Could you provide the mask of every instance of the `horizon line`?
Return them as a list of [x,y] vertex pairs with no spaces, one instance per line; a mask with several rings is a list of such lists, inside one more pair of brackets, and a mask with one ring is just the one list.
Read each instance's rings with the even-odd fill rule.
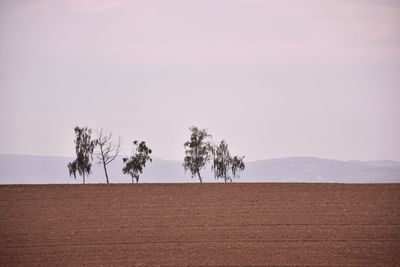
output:
[[[400,163],[400,161],[399,160],[387,159],[379,159],[361,160],[357,159],[343,160],[331,158],[318,157],[314,156],[289,156],[285,157],[281,157],[262,159],[247,161],[244,162],[248,163],[252,163],[266,161],[274,160],[293,159],[310,159],[327,160],[343,162],[350,162],[354,161],[365,162],[370,162],[389,161],[393,162]],[[42,157],[64,158],[73,158],[73,156],[48,155],[38,154],[27,154],[7,153],[0,153],[0,156],[21,156]],[[182,162],[182,160],[170,159],[166,159],[162,157],[154,155],[153,154],[153,158],[156,158],[165,161],[169,161]],[[116,156],[119,157],[123,157],[120,155]]]

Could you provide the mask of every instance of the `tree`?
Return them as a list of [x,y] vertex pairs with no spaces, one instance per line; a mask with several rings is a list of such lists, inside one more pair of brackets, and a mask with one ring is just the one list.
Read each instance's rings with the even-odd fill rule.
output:
[[214,172],[214,175],[217,180],[220,178],[226,182],[232,182],[234,178],[239,176],[240,171],[244,170],[245,166],[243,161],[244,157],[235,156],[232,158],[229,152],[228,145],[223,139],[219,145],[212,148],[213,159],[213,163],[212,168]]
[[200,170],[205,167],[208,161],[211,159],[210,154],[210,150],[211,146],[209,141],[207,139],[211,138],[211,135],[204,129],[201,130],[194,126],[190,127],[191,135],[190,140],[184,143],[185,150],[185,154],[183,166],[185,171],[190,170],[193,179],[197,175],[199,179],[200,183],[202,183],[202,178],[200,174]]
[[227,182],[228,180],[232,181],[231,177],[229,175],[229,169],[231,165],[231,157],[228,148],[228,146],[224,140],[222,140],[219,146],[215,146],[212,151],[213,153],[213,163],[212,168],[214,171],[214,175],[216,179],[221,178],[222,178]]
[[147,161],[153,162],[152,161],[152,160],[150,156],[149,156],[152,152],[152,150],[148,147],[147,147],[145,142],[143,141],[139,143],[136,140],[133,142],[134,146],[134,151],[133,155],[129,158],[123,158],[123,163],[124,161],[125,165],[122,170],[124,174],[129,174],[132,178],[132,183],[134,183],[134,178],[136,181],[137,184],[139,180],[139,175],[142,173]]
[[105,132],[102,128],[98,133],[97,143],[99,147],[99,151],[95,154],[99,161],[103,166],[106,178],[106,181],[108,185],[109,183],[109,179],[107,169],[107,165],[109,164],[118,156],[120,147],[120,139],[119,137],[118,144],[114,144],[111,139],[112,139],[112,133],[110,132]]
[[234,178],[237,177],[239,177],[240,172],[244,170],[245,169],[245,165],[243,161],[244,157],[244,156],[241,157],[235,156],[232,159],[231,166],[231,170]]
[[69,174],[71,176],[73,175],[76,180],[76,171],[83,177],[83,184],[85,184],[85,176],[87,176],[91,173],[91,169],[92,165],[91,162],[93,158],[93,152],[96,145],[97,141],[91,139],[92,130],[86,127],[80,128],[76,126],[74,130],[76,135],[75,143],[76,159],[68,164]]

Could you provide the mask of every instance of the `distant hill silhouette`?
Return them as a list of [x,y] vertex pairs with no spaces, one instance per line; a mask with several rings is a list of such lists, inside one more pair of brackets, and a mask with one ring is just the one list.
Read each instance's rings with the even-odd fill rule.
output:
[[[325,182],[348,183],[400,183],[400,162],[387,160],[375,161],[342,161],[309,157],[286,158],[247,162],[245,171],[241,175],[237,182],[305,182],[314,183]],[[73,159],[66,157],[15,155],[0,155],[0,184],[49,184],[82,183],[81,176],[76,180],[68,175],[67,164]],[[153,162],[148,164],[140,178],[140,183],[183,183],[198,182],[198,179],[192,179],[189,174],[185,174],[180,161],[171,161],[153,157]],[[131,178],[122,174],[121,170],[123,165],[122,158],[118,158],[109,165],[110,183],[130,183]],[[101,166],[94,161],[93,173],[87,179],[87,183],[105,183],[105,177]],[[215,182],[210,168],[204,170],[204,182]]]

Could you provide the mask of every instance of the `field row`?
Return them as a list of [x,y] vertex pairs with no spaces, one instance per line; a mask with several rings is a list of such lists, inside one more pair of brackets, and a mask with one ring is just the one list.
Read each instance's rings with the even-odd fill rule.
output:
[[367,266],[395,265],[400,257],[400,185],[245,184],[183,184],[169,185],[155,184],[151,185],[83,185],[25,186],[0,186],[0,262],[9,265],[137,265],[249,265]]

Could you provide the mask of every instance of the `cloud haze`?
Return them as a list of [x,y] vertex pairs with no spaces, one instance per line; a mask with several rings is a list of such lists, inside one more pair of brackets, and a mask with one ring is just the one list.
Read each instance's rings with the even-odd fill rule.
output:
[[189,134],[188,127],[194,124],[208,129],[218,139],[225,138],[235,153],[244,154],[248,160],[293,156],[311,156],[349,160],[400,159],[400,68],[400,5],[398,1],[356,0],[291,1],[229,0],[181,1],[60,1],[38,0],[34,1],[0,1],[0,153],[73,156],[73,126],[86,125],[93,128],[107,128],[122,136],[125,153],[129,153],[130,139],[145,139],[159,157],[182,160],[183,154],[183,143]]

